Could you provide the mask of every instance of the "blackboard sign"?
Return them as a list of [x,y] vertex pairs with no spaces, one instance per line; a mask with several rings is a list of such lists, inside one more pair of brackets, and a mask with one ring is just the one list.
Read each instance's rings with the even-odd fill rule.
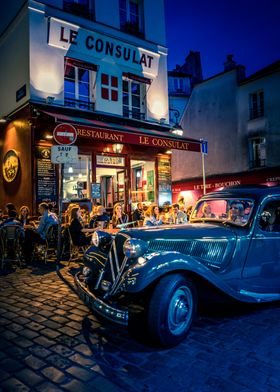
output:
[[56,204],[58,195],[57,188],[57,178],[56,174],[55,165],[51,163],[51,147],[42,147],[38,146],[35,151],[36,161],[36,199],[38,204],[42,202],[51,202]]

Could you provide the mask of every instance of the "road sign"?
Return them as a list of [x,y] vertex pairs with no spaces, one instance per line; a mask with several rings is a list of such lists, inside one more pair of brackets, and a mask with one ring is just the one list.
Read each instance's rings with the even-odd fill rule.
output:
[[51,162],[55,164],[70,163],[74,163],[78,162],[78,148],[77,146],[69,145],[57,145],[51,147]]
[[63,145],[70,145],[74,143],[76,141],[77,137],[77,132],[75,128],[71,124],[63,123],[56,126],[53,132],[53,136],[56,143]]
[[208,153],[208,141],[206,140],[202,140],[201,147],[201,153],[205,154],[206,156]]

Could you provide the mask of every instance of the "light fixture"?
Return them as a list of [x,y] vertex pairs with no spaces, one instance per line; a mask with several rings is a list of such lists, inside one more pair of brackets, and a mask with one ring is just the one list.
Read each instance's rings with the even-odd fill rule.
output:
[[114,152],[114,153],[119,154],[121,153],[123,148],[123,144],[122,144],[116,143],[118,144],[113,144],[112,148]]
[[73,181],[74,179],[74,177],[72,176],[70,176],[70,181]]
[[7,116],[0,116],[0,123],[3,124],[8,123],[6,122],[11,121],[11,119]]
[[166,149],[165,154],[172,154],[172,150],[167,150]]
[[48,133],[45,135],[45,139],[48,140],[52,140],[53,139],[53,135]]
[[180,136],[184,135],[183,134],[183,130],[178,120],[180,116],[180,114],[179,110],[170,108],[169,111],[174,111],[175,123],[171,129],[170,128],[170,133]]
[[68,173],[73,173],[73,167],[71,166],[69,166],[68,171]]

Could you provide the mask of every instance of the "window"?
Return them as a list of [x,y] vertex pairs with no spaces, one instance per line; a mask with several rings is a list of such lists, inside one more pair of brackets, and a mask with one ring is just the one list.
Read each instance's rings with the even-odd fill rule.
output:
[[121,30],[125,31],[132,34],[137,35],[143,36],[142,17],[142,2],[138,0],[119,0],[120,16],[120,26]]
[[250,164],[250,168],[254,168],[261,167],[265,166],[266,162],[266,139],[263,137],[256,137],[258,138],[253,138],[249,140],[249,152]]
[[94,17],[94,14],[91,0],[63,0],[63,10],[72,14],[83,17],[84,18],[91,19],[91,21]]
[[78,162],[74,164],[64,164],[63,175],[63,200],[68,202],[75,199],[91,198],[91,191],[90,187],[91,181],[91,156],[87,155],[78,155]]
[[145,118],[144,105],[145,107],[144,98],[145,88],[145,84],[140,83],[132,80],[123,80],[123,116],[126,117],[144,120]]
[[64,102],[65,106],[75,107],[86,110],[93,110],[94,108],[93,101],[95,84],[96,74],[96,66],[91,64],[85,63],[81,61],[67,58],[65,61],[64,91]]
[[175,91],[178,92],[183,92],[183,79],[181,78],[176,78],[174,79],[174,83]]
[[111,76],[106,74],[102,74],[101,77],[101,95],[102,99],[114,101],[118,101],[118,78],[115,76]]
[[260,91],[250,94],[250,120],[260,117],[264,116],[264,95],[263,91]]
[[133,209],[137,208],[136,207],[137,203],[142,202],[149,204],[154,203],[156,199],[155,188],[155,161],[149,161],[131,160],[131,193],[132,197]]

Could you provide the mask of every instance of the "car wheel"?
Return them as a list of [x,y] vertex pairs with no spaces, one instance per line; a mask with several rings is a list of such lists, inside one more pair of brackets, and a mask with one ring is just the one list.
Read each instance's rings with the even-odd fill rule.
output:
[[176,345],[185,338],[190,328],[196,313],[197,305],[197,294],[196,289],[192,281],[180,274],[166,275],[159,281],[154,290],[148,307],[148,325],[150,336],[152,341],[165,347],[171,347]]

